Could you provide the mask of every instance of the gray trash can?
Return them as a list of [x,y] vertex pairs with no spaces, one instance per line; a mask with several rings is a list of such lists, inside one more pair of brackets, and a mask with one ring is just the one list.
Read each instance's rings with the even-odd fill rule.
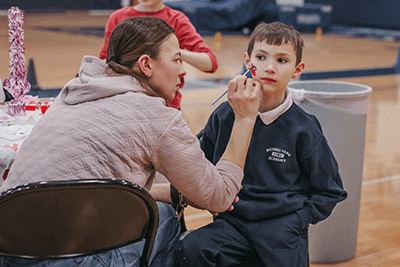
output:
[[353,83],[325,81],[292,81],[288,86],[295,102],[307,112],[315,115],[320,122],[329,144],[338,162],[345,190],[349,193],[347,199],[337,205],[329,218],[309,228],[309,254],[311,263],[334,263],[347,261],[354,258],[356,252],[361,193],[363,167],[368,97],[372,90],[372,87]]

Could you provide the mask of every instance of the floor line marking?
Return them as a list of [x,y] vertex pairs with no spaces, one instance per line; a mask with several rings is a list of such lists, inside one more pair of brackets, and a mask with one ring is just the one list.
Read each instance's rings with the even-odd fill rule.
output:
[[381,178],[379,178],[375,179],[362,182],[363,187],[365,185],[369,185],[374,184],[381,183],[389,181],[398,180],[400,179],[400,175],[394,175],[396,176],[392,176]]

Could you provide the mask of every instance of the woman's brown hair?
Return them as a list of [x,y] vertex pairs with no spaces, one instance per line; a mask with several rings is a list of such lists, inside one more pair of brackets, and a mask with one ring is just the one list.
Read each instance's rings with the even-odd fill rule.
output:
[[136,72],[132,69],[142,55],[147,55],[158,61],[161,44],[166,40],[169,35],[175,33],[174,29],[169,26],[166,22],[161,19],[150,17],[131,17],[120,22],[114,29],[108,41],[107,56],[107,63],[111,70],[118,74],[126,75],[130,75],[139,80],[139,82],[147,84],[147,78],[140,72]]

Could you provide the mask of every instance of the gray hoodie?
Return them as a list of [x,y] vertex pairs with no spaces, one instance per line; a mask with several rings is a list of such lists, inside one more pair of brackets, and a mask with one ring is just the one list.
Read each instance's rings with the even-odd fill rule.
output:
[[218,212],[226,210],[232,202],[239,189],[243,175],[242,169],[232,162],[222,161],[215,166],[205,158],[197,139],[191,132],[178,110],[166,106],[163,99],[153,95],[143,88],[136,79],[130,76],[110,75],[106,64],[97,57],[84,56],[78,78],[71,79],[64,87],[52,106],[33,128],[32,132],[21,147],[8,175],[1,188],[0,192],[25,183],[54,180],[118,178],[135,183],[150,190],[156,170],[164,175],[172,184],[192,201],[201,207]]

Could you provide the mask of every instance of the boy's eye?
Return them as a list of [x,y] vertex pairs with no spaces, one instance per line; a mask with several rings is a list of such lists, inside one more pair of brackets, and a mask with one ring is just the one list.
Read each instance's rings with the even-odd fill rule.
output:
[[278,62],[283,63],[289,62],[284,58],[280,58],[279,57]]
[[264,60],[266,57],[263,55],[256,55],[256,58],[259,60]]

